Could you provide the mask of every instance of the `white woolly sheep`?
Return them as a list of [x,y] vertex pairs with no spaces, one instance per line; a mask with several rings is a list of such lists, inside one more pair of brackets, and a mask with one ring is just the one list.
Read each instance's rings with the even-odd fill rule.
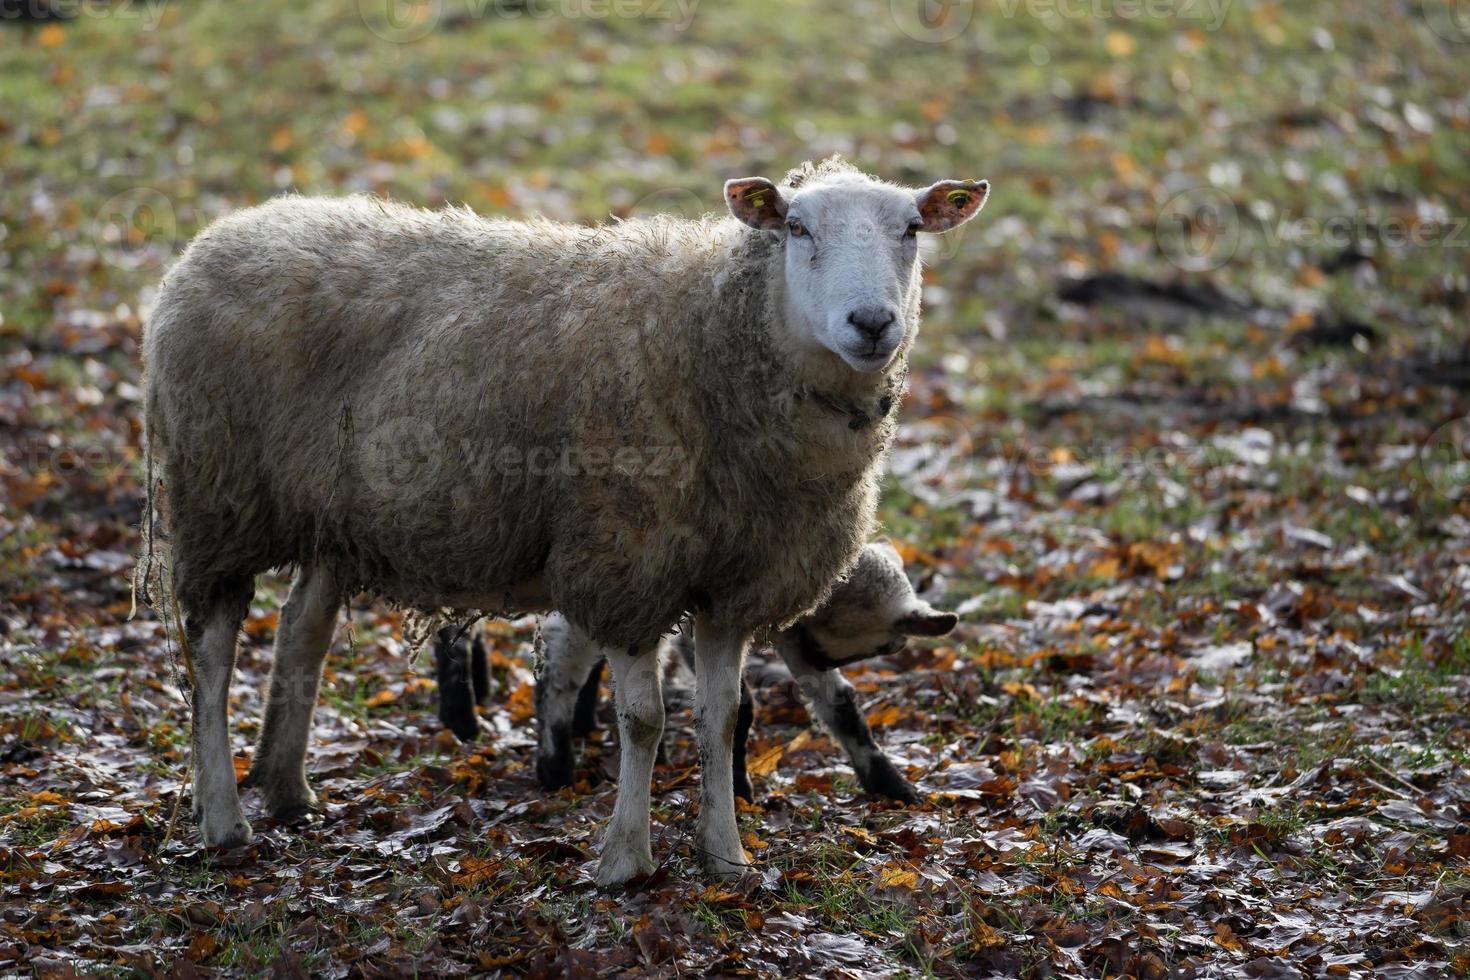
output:
[[194,808],[207,846],[235,846],[251,840],[231,767],[227,699],[238,631],[260,571],[292,565],[297,575],[281,618],[265,716],[250,775],[277,817],[315,805],[303,765],[322,664],[344,597],[362,589],[414,608],[560,610],[606,649],[617,687],[622,750],[618,799],[604,842],[598,880],[612,885],[651,868],[648,787],[664,715],[654,648],[687,610],[697,617],[702,794],[696,841],[711,873],[736,873],[745,865],[731,792],[731,746],[744,653],[754,631],[786,625],[821,602],[872,533],[878,479],[918,322],[920,281],[916,233],[945,231],[975,215],[989,191],[986,182],[943,181],[916,192],[879,181],[835,160],[793,170],[782,188],[760,177],[728,181],[725,200],[736,219],[651,218],[592,227],[485,219],[463,209],[430,212],[368,198],[281,198],[219,220],[195,239],[164,281],[144,338],[147,450],[161,462],[172,579],[194,659]]
[[[843,746],[866,792],[908,803],[918,802],[917,793],[876,743],[858,706],[856,692],[838,667],[899,651],[912,636],[944,636],[956,626],[957,615],[937,610],[916,595],[895,549],[886,541],[866,545],[855,566],[818,609],[771,637],[772,646],[783,660],[815,718]],[[537,774],[544,787],[554,789],[571,784],[574,772],[572,736],[586,734],[595,724],[595,702],[603,670],[598,646],[557,613],[542,621],[535,703],[538,727]],[[460,733],[474,733],[472,666],[484,663],[484,645],[472,651],[468,643],[462,645],[458,686],[454,671],[441,669],[441,716]],[[743,678],[734,741],[733,784],[736,797],[754,800],[746,764],[746,745],[754,718],[748,679]],[[667,638],[660,652],[694,664],[693,646],[685,632]],[[454,652],[442,636],[435,652],[440,663],[454,663]]]

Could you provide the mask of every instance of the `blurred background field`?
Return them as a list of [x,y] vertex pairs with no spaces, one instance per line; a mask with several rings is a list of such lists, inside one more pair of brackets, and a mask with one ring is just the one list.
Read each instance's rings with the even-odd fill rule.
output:
[[[1470,531],[1470,16],[1449,0],[1319,3],[1248,0],[864,0],[843,4],[645,0],[66,3],[18,0],[0,8],[0,766],[0,971],[96,965],[143,971],[180,961],[251,973],[278,961],[308,971],[663,969],[1104,975],[1239,968],[1265,976],[1463,974],[1470,803],[1465,725]],[[668,878],[618,903],[592,893],[585,872],[614,787],[596,756],[579,793],[543,800],[528,772],[528,624],[496,627],[498,699],[478,753],[439,735],[422,666],[403,658],[394,612],[361,602],[329,674],[313,761],[330,808],[307,832],[267,826],[252,853],[222,862],[198,851],[187,816],[167,830],[187,751],[185,715],[156,623],[126,620],[138,507],[139,334],[159,277],[190,236],[219,215],[281,193],[375,193],[418,204],[578,221],[718,207],[721,182],[836,152],[897,182],[985,176],[994,190],[979,220],[930,246],[925,321],[882,514],[924,588],[966,617],[952,644],[875,665],[857,678],[882,739],[935,798],[923,811],[889,810],[863,799],[823,739],[800,743],[801,712],[775,696],[761,719],[765,811],[746,818],[765,872],[759,887],[706,890],[677,859]],[[238,747],[246,755],[280,592],[264,587],[242,650]],[[684,729],[659,780],[657,846],[680,854],[692,756]]]

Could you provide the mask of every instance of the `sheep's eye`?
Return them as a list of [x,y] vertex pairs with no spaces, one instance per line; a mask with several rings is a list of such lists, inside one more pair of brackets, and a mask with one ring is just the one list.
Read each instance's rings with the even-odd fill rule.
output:
[[807,235],[807,231],[800,221],[792,220],[787,222],[787,227],[790,234],[795,237],[802,237]]
[[908,225],[904,237],[907,239],[911,239],[916,238],[917,234],[921,229],[921,222],[915,221]]

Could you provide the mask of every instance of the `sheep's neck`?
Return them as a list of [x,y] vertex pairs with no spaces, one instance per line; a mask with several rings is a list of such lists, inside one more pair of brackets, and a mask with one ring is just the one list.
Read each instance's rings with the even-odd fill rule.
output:
[[804,389],[797,392],[797,399],[809,399],[815,404],[842,417],[848,428],[854,431],[861,431],[886,418],[893,408],[895,397],[890,393],[881,394],[875,403],[860,403],[843,395],[816,389]]

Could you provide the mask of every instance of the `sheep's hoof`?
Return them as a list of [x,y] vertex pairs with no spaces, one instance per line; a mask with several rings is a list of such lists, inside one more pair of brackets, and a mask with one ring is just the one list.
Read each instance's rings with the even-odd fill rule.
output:
[[921,798],[914,788],[897,770],[887,758],[881,756],[868,771],[859,773],[861,783],[867,793],[910,805],[919,803]]
[[[721,879],[738,879],[750,870],[749,857],[739,845],[728,846],[706,843],[700,840],[697,844],[701,865],[707,875]],[[721,857],[725,854],[735,854],[737,858]]]
[[596,876],[596,884],[605,889],[618,888],[637,876],[651,874],[656,866],[651,855],[651,850],[646,848],[641,852],[636,848],[604,849]]
[[472,715],[447,718],[441,714],[441,720],[450,731],[463,743],[471,743],[477,741],[481,732],[481,727],[477,718]]
[[309,787],[293,787],[288,791],[273,791],[267,790],[264,802],[265,811],[275,820],[285,823],[295,822],[318,809],[318,797]]
[[243,816],[238,813],[232,816],[225,816],[218,820],[213,820],[206,814],[199,814],[199,825],[202,839],[206,847],[229,849],[247,846],[253,839],[253,830]]
[[272,818],[279,822],[288,824],[299,822],[318,810],[318,800],[313,792],[306,799],[298,799],[275,801],[267,801],[266,810]]
[[440,721],[462,742],[472,742],[477,740],[482,729],[472,701],[468,695],[456,697],[441,693],[441,702],[438,714]]
[[262,789],[264,810],[272,818],[285,824],[297,821],[318,808],[318,798],[302,776],[279,778],[253,768],[242,784]]
[[569,727],[562,726],[554,729],[550,734],[552,748],[549,752],[544,745],[538,745],[536,753],[536,770],[539,782],[548,792],[572,785],[575,777],[573,751]]
[[711,877],[728,881],[736,880],[751,872],[750,864],[743,860],[738,862],[719,857],[713,854],[704,854],[702,861],[702,866],[706,874]]

